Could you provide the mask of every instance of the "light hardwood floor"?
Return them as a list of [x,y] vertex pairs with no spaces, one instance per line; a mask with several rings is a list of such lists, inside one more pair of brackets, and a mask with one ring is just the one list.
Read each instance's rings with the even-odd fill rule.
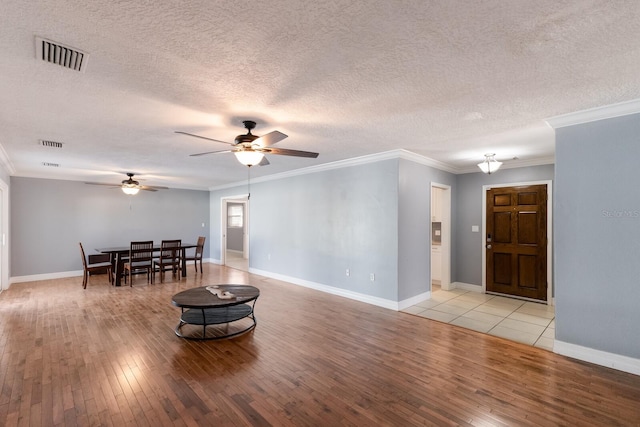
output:
[[[593,426],[640,425],[640,377],[566,358],[541,349],[400,312],[380,308],[225,267],[206,264],[204,278],[189,269],[187,278],[177,281],[168,275],[164,284],[147,285],[143,277],[134,278],[134,286],[110,287],[104,276],[91,277],[85,291],[79,278],[16,284],[0,294],[0,425],[210,426],[245,425],[302,426],[454,425],[507,426]],[[250,283],[260,288],[261,295],[256,304],[257,327],[251,333],[231,340],[199,342],[180,339],[173,334],[180,310],[171,305],[171,295],[186,288],[217,283]]]

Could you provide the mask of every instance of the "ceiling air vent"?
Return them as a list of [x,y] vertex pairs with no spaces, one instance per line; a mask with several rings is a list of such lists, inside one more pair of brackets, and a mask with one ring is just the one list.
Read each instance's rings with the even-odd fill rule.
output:
[[46,167],[59,167],[60,165],[56,163],[44,162],[41,164]]
[[76,71],[80,71],[84,72],[88,57],[86,53],[74,48],[49,40],[40,37],[36,37],[36,54],[37,58],[50,63],[59,65]]
[[54,141],[44,140],[39,140],[39,144],[45,147],[57,148],[61,148],[63,147],[63,143]]

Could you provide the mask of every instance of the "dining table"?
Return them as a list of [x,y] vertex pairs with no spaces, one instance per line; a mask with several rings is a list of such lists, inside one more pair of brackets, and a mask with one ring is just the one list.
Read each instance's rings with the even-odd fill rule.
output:
[[[96,251],[105,254],[109,254],[115,276],[115,286],[121,286],[121,279],[124,269],[124,264],[128,255],[130,250],[130,246],[120,246],[116,247],[96,248]],[[192,243],[183,243],[180,245],[181,255],[181,277],[187,277],[186,269],[186,249],[196,248],[198,244]],[[161,252],[161,243],[155,244],[154,242],[153,251],[156,252]]]

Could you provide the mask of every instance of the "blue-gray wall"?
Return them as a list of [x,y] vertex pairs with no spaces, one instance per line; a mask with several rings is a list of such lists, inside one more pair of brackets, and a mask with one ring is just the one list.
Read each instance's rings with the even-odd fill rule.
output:
[[[250,269],[314,283],[391,301],[402,301],[430,290],[430,186],[432,182],[450,185],[455,193],[456,176],[406,159],[396,158],[323,171],[284,178],[251,183],[249,232],[250,236]],[[247,190],[245,186],[215,191],[211,193],[212,257],[219,257],[219,229],[221,198],[243,194]],[[375,281],[369,280],[373,272]],[[455,205],[451,212],[455,216]],[[452,240],[453,252],[456,244]]]
[[[501,169],[497,173],[489,175],[482,172],[458,175],[456,191],[454,193],[456,212],[454,227],[456,231],[454,243],[456,256],[452,267],[455,272],[457,282],[482,286],[482,252],[483,248],[482,223],[482,209],[484,202],[483,185],[499,185],[524,182],[530,182],[554,179],[554,165],[537,166],[509,169]],[[478,225],[481,232],[472,232],[472,225]]]
[[[392,159],[373,163],[317,172],[264,182],[252,183],[249,213],[250,253],[250,268],[386,299],[397,300],[397,253],[398,159]],[[246,187],[212,192],[212,222],[219,218],[220,198],[241,193]],[[219,233],[213,227],[212,239],[219,239]],[[375,281],[370,282],[370,273],[375,273]],[[351,275],[345,276],[348,268]]]
[[[14,177],[10,180],[10,195],[11,277],[25,276],[82,270],[78,241],[82,242],[87,255],[93,253],[96,247],[127,246],[131,240],[152,240],[159,242],[163,239],[181,238],[184,242],[195,243],[200,235],[209,236],[209,193],[205,191],[179,190],[173,189],[150,192],[142,191],[135,196],[126,196],[117,188],[87,185],[80,182]],[[205,247],[204,257],[208,258],[208,248]]]
[[556,340],[603,351],[640,359],[640,210],[640,168],[637,163],[640,158],[640,114],[556,129],[556,178],[554,204],[555,275],[556,289]]
[[[431,269],[430,265],[431,255],[431,183],[450,185],[452,194],[456,193],[456,176],[406,159],[401,159],[398,178],[399,197],[398,208],[398,237],[399,241],[398,252],[398,278],[399,286],[397,300],[401,301],[426,292],[430,290]],[[452,226],[452,265],[456,254],[455,239],[456,231]],[[451,218],[455,218],[456,208],[452,206]],[[453,270],[451,280],[455,282],[455,274]]]

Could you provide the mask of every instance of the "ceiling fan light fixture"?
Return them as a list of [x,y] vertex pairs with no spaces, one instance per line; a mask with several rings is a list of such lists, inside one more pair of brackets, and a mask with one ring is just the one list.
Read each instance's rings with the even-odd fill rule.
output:
[[240,163],[246,166],[252,166],[256,165],[260,163],[264,157],[264,155],[262,152],[251,149],[247,149],[239,151],[234,151],[235,156]]
[[127,175],[129,178],[126,180],[122,181],[122,185],[121,188],[123,192],[124,193],[128,195],[135,195],[139,192],[140,188],[139,182],[133,179],[134,174],[129,172]]
[[502,162],[495,160],[495,153],[485,154],[485,160],[477,165],[484,173],[489,174],[496,172],[501,166]]
[[124,193],[128,195],[136,195],[139,191],[140,189],[135,185],[123,184],[123,185],[121,188],[123,192]]

